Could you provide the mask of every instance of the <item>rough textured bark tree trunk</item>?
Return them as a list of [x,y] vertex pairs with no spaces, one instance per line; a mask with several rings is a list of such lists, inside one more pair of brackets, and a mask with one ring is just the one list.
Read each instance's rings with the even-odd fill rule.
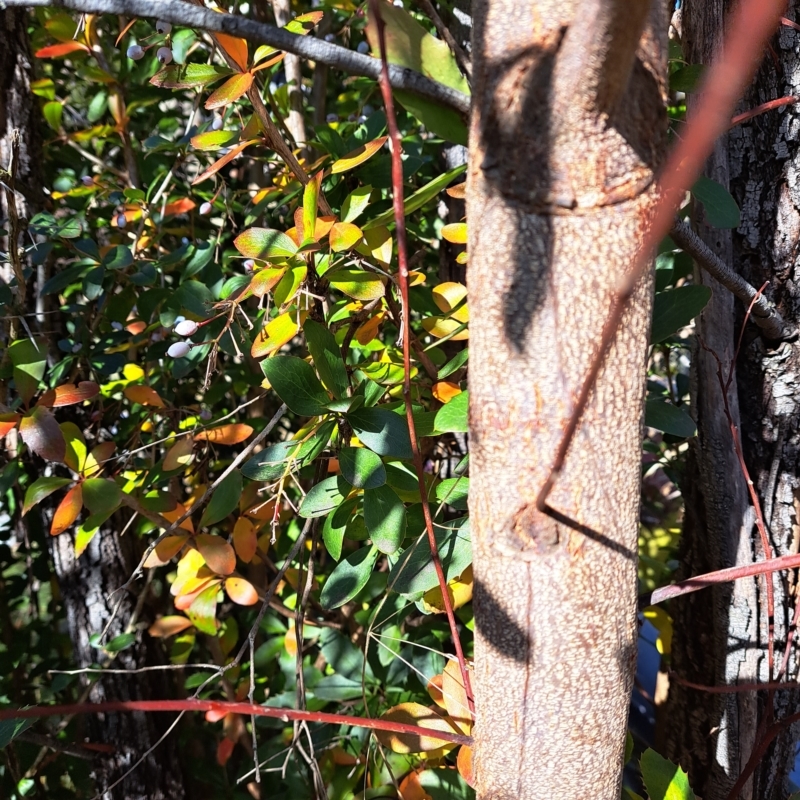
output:
[[[62,601],[68,620],[76,666],[87,667],[101,660],[100,651],[89,645],[90,634],[101,631],[118,602],[116,620],[110,627],[110,637],[122,632],[132,620],[143,621],[142,606],[137,607],[137,595],[147,589],[137,585],[135,594],[109,595],[127,580],[138,561],[140,550],[134,533],[121,538],[112,518],[97,534],[79,560],[74,557],[74,537],[68,533],[49,540]],[[42,207],[42,124],[36,99],[30,90],[34,72],[27,34],[28,12],[23,10],[0,10],[0,167],[8,167],[12,131],[20,131],[19,164],[15,186],[17,211],[24,222]],[[86,727],[91,740],[115,747],[113,755],[96,760],[98,791],[110,785],[154,745],[169,722],[161,715],[139,715],[89,716]],[[118,787],[102,793],[103,800],[179,800],[186,796],[175,733]],[[162,672],[123,675],[105,674],[95,683],[89,696],[91,700],[118,699],[160,699],[174,696],[174,689]],[[136,645],[120,653],[113,666],[130,669],[160,663],[163,658],[157,642],[141,634]],[[33,274],[22,296],[23,311],[34,312],[41,275]],[[75,407],[73,414],[81,429],[95,427],[80,419],[81,408]],[[5,193],[0,191],[0,217],[8,214]],[[21,537],[24,524],[32,524],[33,514],[18,524]],[[36,321],[31,316],[29,326],[36,330]],[[30,534],[40,538],[41,531]]]
[[[697,228],[707,243],[756,287],[769,280],[766,292],[788,319],[797,319],[797,250],[800,233],[797,140],[800,115],[793,107],[763,115],[733,129],[717,147],[706,174],[730,188],[742,211],[741,225],[733,232],[711,229],[698,212]],[[746,464],[763,509],[774,556],[797,552],[799,537],[797,508],[800,460],[796,395],[800,377],[800,355],[797,344],[770,345],[751,327],[747,327],[729,399],[735,422],[740,425]],[[699,429],[686,479],[686,520],[683,537],[682,576],[764,559],[744,476],[734,453],[729,425],[721,412],[722,400],[714,357],[696,347],[693,381],[693,404]],[[728,685],[770,680],[767,652],[768,630],[764,579],[740,581],[674,602],[673,668],[679,676],[705,685]],[[669,755],[688,768],[695,791],[707,800],[725,799],[759,739],[758,729],[769,712],[767,692],[706,696],[672,681],[667,711]],[[741,107],[745,109],[800,90],[800,36],[785,26],[773,42]],[[722,39],[724,15],[733,4],[719,1],[685,4],[682,22],[684,52],[690,63],[709,63]],[[696,330],[727,367],[733,357],[744,310],[721,286],[713,285],[714,295]],[[764,800],[786,797],[785,778],[793,760],[797,734],[788,731],[770,749],[740,797]],[[795,603],[796,576],[778,572],[772,579],[775,596],[775,677],[783,659],[787,631]],[[773,702],[775,720],[800,709],[797,693],[778,692]],[[793,650],[788,661],[788,679],[797,675],[797,655]],[[798,2],[789,2],[788,17],[798,17]]]
[[636,574],[642,405],[652,283],[643,278],[609,354],[550,502],[561,516],[559,521],[538,512],[535,504],[592,358],[622,271],[631,263],[654,201],[653,180],[666,146],[666,7],[661,2],[534,2],[530,0],[477,0],[473,4],[473,109],[468,187],[471,328],[470,413],[471,459],[470,505],[475,556],[476,667],[475,671],[477,792],[481,800],[583,799],[618,800],[629,697],[636,657]]

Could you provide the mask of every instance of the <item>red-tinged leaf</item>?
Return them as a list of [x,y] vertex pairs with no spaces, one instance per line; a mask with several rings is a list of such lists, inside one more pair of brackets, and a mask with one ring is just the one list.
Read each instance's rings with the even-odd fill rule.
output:
[[337,222],[331,228],[329,234],[329,241],[331,248],[334,252],[339,252],[350,249],[361,240],[363,234],[360,228],[352,223],[342,222]]
[[199,534],[194,540],[195,545],[209,568],[215,573],[221,575],[230,575],[236,569],[236,556],[233,548],[220,536],[208,534]]
[[376,736],[383,745],[391,748],[394,752],[403,753],[415,753],[435,750],[448,745],[448,741],[436,737],[434,732],[460,732],[455,726],[435,710],[426,707],[413,702],[399,704],[380,716],[382,720],[405,723],[431,730],[431,735],[421,735],[414,733],[397,733],[386,731],[376,731]]
[[83,505],[82,488],[81,484],[77,484],[70,489],[64,497],[56,510],[52,521],[50,533],[54,536],[59,534],[66,530],[74,523],[78,516]]
[[196,207],[196,203],[189,198],[183,198],[166,205],[164,209],[164,217],[186,213],[187,213]]
[[115,41],[115,47],[119,45],[119,43],[125,35],[138,20],[138,19],[134,17],[123,28]]
[[214,37],[222,48],[233,60],[242,71],[248,70],[248,45],[246,40],[221,33],[214,33]]
[[472,748],[466,745],[462,745],[457,756],[457,768],[461,776],[470,787],[475,788],[475,781],[473,765],[473,759]]
[[237,577],[230,577],[225,580],[225,588],[226,592],[232,601],[240,605],[247,606],[253,605],[258,602],[258,595],[254,587],[248,581],[243,578]]
[[99,386],[95,382],[89,381],[83,381],[77,385],[71,384],[66,384],[46,391],[40,398],[36,404],[51,407],[58,407],[76,404],[92,398],[98,394],[100,390]]
[[164,565],[170,562],[172,558],[180,552],[189,537],[185,535],[166,536],[155,548],[150,554],[143,565],[146,569]]
[[233,546],[237,555],[243,562],[248,563],[252,560],[256,552],[258,535],[255,527],[252,522],[244,517],[240,517],[235,524],[233,534]]
[[378,152],[388,139],[388,135],[376,139],[361,146],[334,162],[331,167],[331,172],[335,174],[347,171],[361,165]]
[[204,86],[217,81],[233,74],[232,70],[220,66],[200,64],[189,64],[185,65],[173,65],[163,68],[150,79],[151,84],[158,87],[176,89],[186,89]]
[[193,626],[188,618],[179,615],[163,616],[152,624],[147,632],[153,637],[158,638],[168,638]]
[[194,148],[201,150],[216,150],[222,147],[227,146],[239,138],[237,132],[226,130],[212,131],[203,132],[191,138],[191,143]]
[[221,169],[240,155],[243,150],[259,140],[254,139],[242,143],[231,149],[227,154],[216,161],[201,174],[192,181],[192,186],[200,183],[215,174]]
[[215,618],[219,586],[216,581],[214,583],[199,593],[191,605],[186,611],[189,618],[198,630],[209,635],[216,635],[218,624]]
[[90,52],[90,48],[86,45],[73,39],[72,41],[63,42],[42,48],[35,53],[35,57],[40,58],[55,58],[65,56],[71,53],[78,51]]
[[236,743],[226,737],[219,742],[216,755],[217,762],[220,766],[224,767],[232,754]]
[[40,477],[31,484],[26,490],[22,512],[22,517],[26,514],[37,504],[54,492],[72,482],[69,478],[53,477]]
[[211,429],[204,430],[194,434],[195,441],[208,441],[215,444],[226,445],[234,445],[245,441],[253,432],[253,428],[246,424],[237,423],[224,425]]
[[0,415],[0,438],[5,437],[11,430],[15,429],[22,417],[21,415],[13,412],[9,413],[3,414]]
[[286,273],[287,267],[279,268],[268,268],[261,270],[255,274],[250,284],[249,288],[253,295],[258,297],[262,297],[276,286]]
[[210,110],[225,106],[237,100],[245,94],[250,88],[253,82],[254,77],[252,73],[245,72],[234,76],[228,80],[214,91],[205,104],[205,109]]
[[20,435],[28,448],[46,460],[58,462],[63,462],[66,454],[66,443],[62,432],[55,418],[47,408],[42,406],[36,406],[30,416],[22,417],[19,425]]
[[192,436],[183,436],[174,444],[166,454],[163,467],[166,472],[187,466],[193,460],[193,450],[194,442]]
[[223,709],[211,709],[205,713],[205,720],[210,723],[214,723],[218,722],[222,720],[227,716],[227,712]]
[[247,258],[266,260],[273,258],[287,258],[293,256],[297,253],[297,246],[286,234],[274,229],[254,227],[245,231],[234,239],[234,245],[239,252]]
[[150,387],[139,385],[128,385],[123,391],[124,396],[133,402],[148,406],[163,408],[166,405],[156,391]]

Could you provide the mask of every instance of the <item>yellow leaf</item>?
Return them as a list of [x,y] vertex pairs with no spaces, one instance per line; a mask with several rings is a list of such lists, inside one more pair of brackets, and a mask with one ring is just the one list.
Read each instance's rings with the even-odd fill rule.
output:
[[362,254],[369,256],[386,265],[390,264],[392,258],[393,242],[389,230],[383,226],[379,226],[364,231],[363,237],[365,244],[358,246],[357,251]]
[[[454,319],[448,319],[440,317],[427,317],[422,320],[422,324],[426,331],[437,338],[441,338],[447,336],[462,327],[463,323],[459,322]],[[458,341],[469,339],[469,330],[465,328],[463,330],[450,337],[453,341]]]
[[658,652],[663,655],[669,655],[671,652],[671,646],[673,634],[673,625],[671,617],[663,608],[656,606],[650,606],[644,610],[643,615],[656,629],[659,634],[656,644]]
[[349,249],[362,239],[362,232],[360,228],[352,223],[344,222],[337,222],[331,228],[329,234],[329,240],[331,248],[334,252],[340,252]]
[[473,721],[469,706],[467,693],[464,687],[460,667],[458,661],[450,659],[443,672],[442,691],[445,707],[450,718],[465,734],[470,735]]
[[[473,591],[473,581],[472,568],[470,565],[461,576],[448,584],[448,595],[454,611],[472,600]],[[428,613],[445,613],[440,586],[436,586],[425,593],[422,599],[423,604]]]
[[454,310],[467,297],[467,288],[462,284],[455,282],[446,282],[436,286],[432,290],[433,299],[437,306],[443,313],[447,314]]
[[359,166],[373,156],[385,143],[388,139],[388,135],[376,139],[361,146],[334,162],[331,168],[331,172],[335,174],[344,172]]
[[448,241],[455,244],[466,244],[467,240],[467,225],[463,222],[445,225],[442,230],[442,237]]
[[101,471],[106,461],[110,459],[116,448],[115,442],[105,442],[96,446],[90,451],[85,460],[82,471],[84,476],[88,478],[95,476]]
[[275,318],[269,322],[256,338],[251,349],[251,355],[255,358],[266,356],[278,350],[287,343],[299,333],[307,312],[301,312],[299,326],[297,312],[293,310],[289,311]]
[[249,287],[250,291],[257,297],[262,297],[279,283],[287,271],[288,267],[272,268],[268,268],[261,270],[254,275]]

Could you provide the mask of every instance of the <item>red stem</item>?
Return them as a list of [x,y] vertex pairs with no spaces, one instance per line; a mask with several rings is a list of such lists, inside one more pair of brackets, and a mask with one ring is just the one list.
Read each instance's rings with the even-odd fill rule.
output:
[[792,95],[776,99],[765,103],[733,117],[730,122],[731,128],[765,112],[776,108],[797,102],[800,97]]
[[[90,713],[131,712],[137,711],[150,712],[168,711],[187,712],[211,711],[281,719],[285,721],[294,720],[316,723],[347,725],[404,734],[433,737],[458,744],[472,746],[472,737],[455,732],[441,731],[393,721],[311,711],[270,707],[243,702],[187,699],[182,700],[132,701],[113,701],[98,703],[65,704],[48,706],[38,706],[21,709],[0,709],[0,721],[13,719],[46,717],[58,715],[72,715]],[[431,717],[440,718],[431,711]]]
[[474,714],[474,705],[468,672],[461,645],[454,613],[447,589],[447,582],[437,547],[424,478],[424,467],[418,444],[413,416],[411,393],[410,332],[410,310],[408,278],[407,240],[403,197],[402,150],[401,139],[394,110],[392,90],[389,80],[385,38],[385,24],[379,11],[379,0],[369,0],[370,15],[374,18],[377,30],[382,68],[379,83],[385,106],[391,149],[393,206],[396,225],[398,253],[398,280],[402,303],[402,336],[404,371],[403,390],[408,426],[429,544],[460,669],[471,712]]

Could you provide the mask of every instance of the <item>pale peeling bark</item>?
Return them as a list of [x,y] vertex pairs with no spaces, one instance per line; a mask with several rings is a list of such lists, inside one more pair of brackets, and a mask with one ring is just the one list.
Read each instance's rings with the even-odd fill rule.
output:
[[[718,145],[706,174],[728,186],[743,211],[740,227],[733,233],[710,228],[698,212],[698,228],[705,241],[753,285],[769,282],[766,293],[788,321],[796,321],[800,310],[797,244],[800,233],[799,147],[800,110],[790,106],[739,125]],[[797,398],[800,387],[800,348],[797,343],[769,344],[757,330],[746,329],[730,398],[734,419],[740,425],[747,467],[759,493],[775,556],[797,552],[800,455]],[[682,576],[752,562],[764,557],[744,479],[733,452],[729,427],[722,414],[714,359],[698,351],[693,376],[693,400],[698,426],[686,491],[687,520],[684,535]],[[676,634],[673,644],[673,667],[678,675],[701,684],[721,685],[770,680],[767,656],[768,631],[764,580],[743,580],[672,604]],[[669,754],[688,768],[695,792],[706,800],[724,800],[752,752],[767,706],[767,693],[707,696],[673,683],[667,710]],[[800,93],[800,34],[785,26],[773,40],[752,85],[741,104],[742,111],[783,95]],[[687,2],[682,21],[684,52],[691,63],[709,63],[722,40],[724,19],[733,2]],[[698,332],[727,366],[733,356],[744,308],[717,285],[712,302],[698,323]],[[786,776],[793,760],[797,733],[788,730],[769,750],[740,797],[747,800],[775,800],[786,797]],[[788,625],[794,612],[796,575],[780,573],[774,577],[776,671],[782,661]],[[774,701],[775,720],[799,710],[798,693],[779,692]],[[788,680],[796,680],[798,662],[794,651],[788,663]],[[789,2],[786,15],[794,21],[800,16],[800,3]]]
[[549,503],[565,517],[560,523],[535,511],[535,500],[548,474],[578,391],[593,358],[621,274],[632,261],[654,202],[653,177],[665,151],[666,18],[664,4],[641,2],[535,2],[531,0],[475,0],[473,48],[474,107],[468,184],[470,328],[471,513],[476,577],[475,729],[478,797],[482,800],[584,800],[618,800],[629,698],[636,658],[636,574],[642,405],[652,286],[649,276],[641,281],[614,343]]

